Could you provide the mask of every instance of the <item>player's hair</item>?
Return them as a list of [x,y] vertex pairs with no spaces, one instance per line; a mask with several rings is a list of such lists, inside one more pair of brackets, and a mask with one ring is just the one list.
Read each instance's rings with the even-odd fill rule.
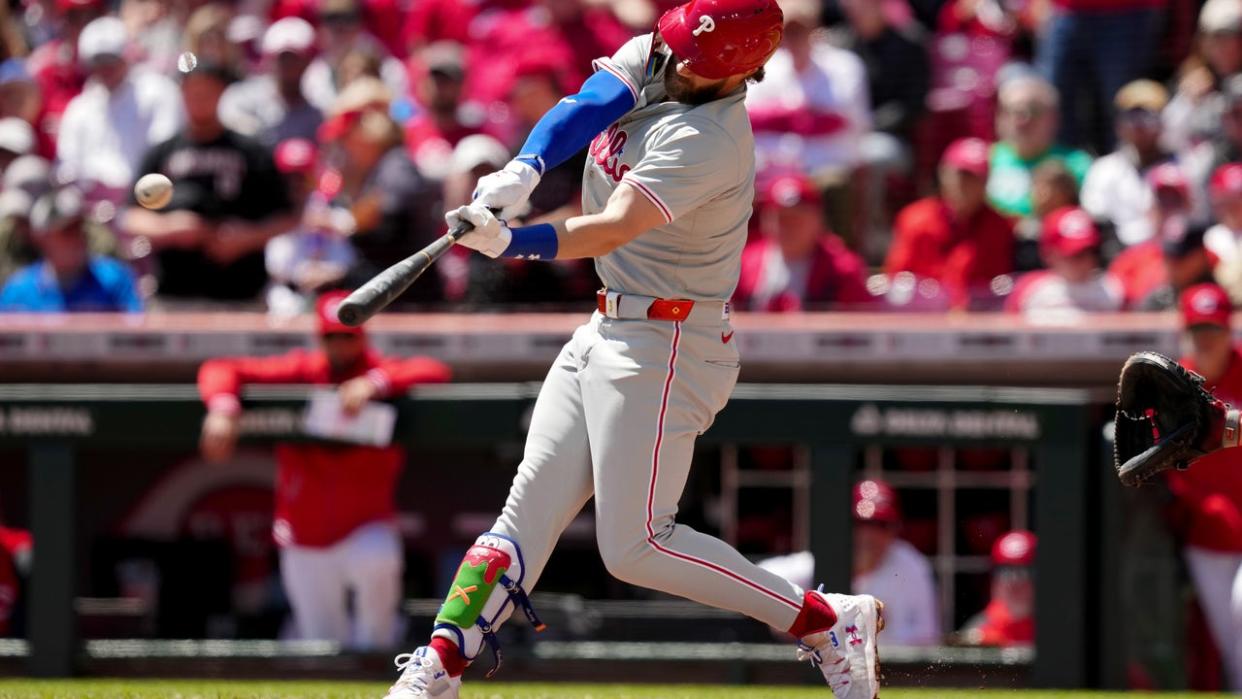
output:
[[760,67],[757,71],[746,80],[754,85],[763,81],[766,75],[765,73],[766,67]]

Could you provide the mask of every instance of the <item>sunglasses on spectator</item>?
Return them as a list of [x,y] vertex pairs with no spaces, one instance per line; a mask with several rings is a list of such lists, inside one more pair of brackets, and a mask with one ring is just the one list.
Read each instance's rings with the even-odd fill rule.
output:
[[1161,122],[1159,114],[1150,110],[1143,108],[1134,108],[1123,111],[1119,115],[1121,120],[1132,125],[1153,128],[1159,126]]
[[1002,111],[1008,115],[1021,118],[1032,119],[1040,117],[1049,111],[1049,108],[1045,105],[1037,103],[1021,104],[1002,106]]
[[357,24],[360,19],[359,14],[352,12],[332,12],[321,15],[321,21],[327,25],[341,26]]

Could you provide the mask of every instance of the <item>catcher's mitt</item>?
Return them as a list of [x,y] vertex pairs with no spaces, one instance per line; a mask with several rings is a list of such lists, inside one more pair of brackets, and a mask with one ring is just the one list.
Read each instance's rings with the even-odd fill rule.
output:
[[[1159,472],[1174,468],[1184,469],[1196,458],[1223,446],[1222,439],[1232,445],[1237,441],[1237,411],[1227,410],[1226,406],[1203,388],[1204,378],[1186,369],[1170,358],[1154,352],[1140,352],[1131,356],[1122,368],[1117,394],[1114,448],[1115,464],[1120,480],[1127,485],[1139,485]],[[1226,412],[1231,418],[1230,427],[1226,427]]]

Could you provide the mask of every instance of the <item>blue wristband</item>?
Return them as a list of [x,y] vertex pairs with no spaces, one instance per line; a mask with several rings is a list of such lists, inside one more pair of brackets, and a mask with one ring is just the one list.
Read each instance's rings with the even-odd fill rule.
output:
[[512,238],[509,245],[501,255],[504,257],[533,260],[554,260],[558,252],[559,244],[555,228],[552,224],[545,223],[511,229]]

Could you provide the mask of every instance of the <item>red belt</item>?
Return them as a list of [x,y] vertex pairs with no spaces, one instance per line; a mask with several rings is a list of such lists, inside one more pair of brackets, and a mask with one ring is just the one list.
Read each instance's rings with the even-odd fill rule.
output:
[[[683,321],[688,317],[695,304],[694,300],[682,299],[654,299],[647,308],[646,317],[651,320],[674,321]],[[605,315],[609,314],[606,290],[597,291],[597,309]]]

